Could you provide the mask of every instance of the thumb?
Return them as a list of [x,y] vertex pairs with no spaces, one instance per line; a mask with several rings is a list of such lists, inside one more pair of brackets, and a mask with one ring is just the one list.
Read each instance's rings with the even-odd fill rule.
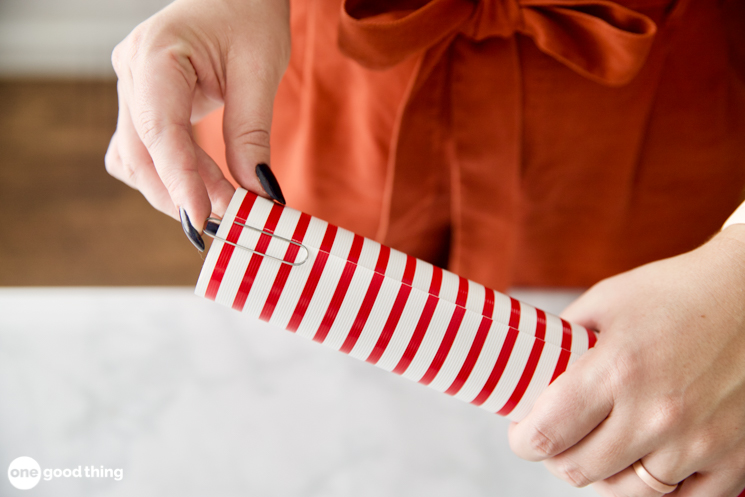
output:
[[229,66],[226,80],[225,103],[223,122],[223,133],[225,142],[227,163],[232,175],[241,186],[257,194],[284,204],[285,200],[278,183],[270,168],[270,136],[273,102],[279,81],[279,77],[264,71],[257,71],[255,65],[246,63]]
[[608,314],[608,304],[612,299],[607,289],[610,280],[605,280],[595,285],[585,292],[565,309],[560,315],[560,317],[570,322],[578,324],[590,330],[600,331],[603,326],[603,322],[607,320]]

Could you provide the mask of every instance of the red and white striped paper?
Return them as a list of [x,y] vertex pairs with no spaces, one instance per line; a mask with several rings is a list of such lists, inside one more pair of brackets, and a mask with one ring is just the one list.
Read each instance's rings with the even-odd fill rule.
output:
[[[456,397],[516,421],[527,415],[540,392],[595,342],[595,333],[449,272],[314,217],[239,189],[233,197],[216,236],[241,246],[237,248],[216,238],[207,255],[195,293],[223,304]],[[295,267],[261,255],[266,254],[288,262],[300,262],[306,251],[282,238],[302,243],[309,252],[307,261]],[[238,222],[283,238],[272,237],[243,227]]]

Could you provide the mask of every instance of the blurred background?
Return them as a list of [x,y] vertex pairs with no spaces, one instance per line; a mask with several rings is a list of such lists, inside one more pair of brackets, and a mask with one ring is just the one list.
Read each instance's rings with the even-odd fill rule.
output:
[[112,50],[135,26],[170,2],[161,0],[0,0],[0,213],[3,219],[0,234],[0,285],[194,285],[202,260],[185,238],[178,223],[151,208],[142,195],[110,177],[104,169],[104,155],[116,125],[117,110],[116,79],[109,59]]

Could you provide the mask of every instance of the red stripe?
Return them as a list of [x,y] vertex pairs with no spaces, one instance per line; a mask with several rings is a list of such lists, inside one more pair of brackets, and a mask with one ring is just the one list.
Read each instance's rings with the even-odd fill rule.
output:
[[477,361],[482,349],[492,323],[493,312],[494,308],[494,291],[485,287],[485,295],[484,308],[482,312],[482,319],[468,354],[457,376],[445,393],[451,395],[456,395],[460,390],[470,375]]
[[[205,293],[205,297],[214,301],[224,276],[225,272],[234,250],[234,246],[228,243],[224,243],[222,247]],[[248,192],[244,198],[240,206],[237,214],[226,239],[228,242],[237,243],[243,228],[234,222],[244,223],[253,207],[257,197],[255,194]]]
[[[282,264],[278,272],[259,318],[268,322],[271,318],[276,307],[278,301],[281,296],[293,265]],[[307,231],[311,217],[307,214],[302,212],[291,239],[296,242],[301,243]],[[289,244],[283,260],[287,262],[294,262],[300,247],[294,244]]]
[[334,322],[350,285],[357,266],[363,245],[364,237],[355,234],[345,266],[336,288],[323,319],[316,333],[312,339],[320,343],[324,341]]
[[491,319],[493,318],[495,295],[495,291],[485,287],[485,297],[484,308],[482,312],[483,317]]
[[565,371],[571,354],[572,334],[571,325],[563,319],[561,319],[563,329],[562,336],[562,341],[560,355],[551,379],[549,383],[551,383],[561,374]]
[[[272,237],[265,234],[261,234],[254,250],[259,253],[253,253],[250,260],[232,305],[232,308],[239,311],[243,310],[245,303],[253,285],[257,273],[265,257],[260,254],[265,254],[271,241]],[[283,205],[274,203],[263,229],[266,232],[273,233],[284,209]]]
[[409,366],[420,346],[423,339],[439,300],[439,294],[442,281],[442,269],[433,265],[433,271],[431,283],[429,291],[429,295],[419,320],[405,351],[399,362],[392,371],[397,374],[403,374]]
[[587,329],[588,337],[588,349],[591,348],[595,346],[597,340],[597,336],[594,331]]
[[338,230],[336,226],[328,224],[325,233],[322,243],[298,302],[289,322],[286,329],[292,332],[296,331],[303,319],[317,286]]
[[468,280],[460,276],[458,294],[456,300],[456,307],[447,329],[433,360],[428,369],[419,382],[428,386],[440,370],[451,349],[456,336],[461,325],[464,316],[468,293]]
[[371,363],[376,364],[386,349],[399,321],[412,288],[411,286],[415,274],[416,264],[416,259],[411,256],[407,256],[406,264],[400,288],[386,322],[374,347],[366,361]]
[[411,256],[407,256],[406,264],[403,275],[401,280],[404,285],[411,286],[413,285],[413,280],[415,275],[416,263],[416,259]]
[[519,328],[521,309],[520,302],[514,298],[510,297],[511,305],[511,310],[510,315],[509,322],[508,326],[515,329],[519,330]]
[[504,372],[519,333],[515,328],[509,328],[497,360],[488,378],[479,394],[470,402],[478,407],[483,404],[489,397],[500,380]]
[[571,352],[565,349],[561,349],[559,358],[555,369],[551,379],[549,383],[551,383],[560,375],[565,371],[569,361],[571,354]]
[[509,415],[522,398],[531,381],[540,358],[545,342],[546,319],[544,311],[536,309],[537,317],[537,323],[534,343],[526,365],[515,389],[506,404],[496,413],[503,416]]
[[372,279],[357,315],[350,331],[340,349],[341,352],[350,353],[356,344],[363,329],[368,319],[382,284],[389,260],[391,248],[381,245],[376,267]]

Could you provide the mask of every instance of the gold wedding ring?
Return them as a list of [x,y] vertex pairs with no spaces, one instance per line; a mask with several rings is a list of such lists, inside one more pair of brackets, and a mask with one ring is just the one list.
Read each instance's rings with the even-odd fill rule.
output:
[[661,482],[650,474],[642,464],[641,460],[639,460],[633,464],[633,468],[640,479],[652,489],[663,494],[667,494],[673,492],[678,486],[678,484],[670,485]]

